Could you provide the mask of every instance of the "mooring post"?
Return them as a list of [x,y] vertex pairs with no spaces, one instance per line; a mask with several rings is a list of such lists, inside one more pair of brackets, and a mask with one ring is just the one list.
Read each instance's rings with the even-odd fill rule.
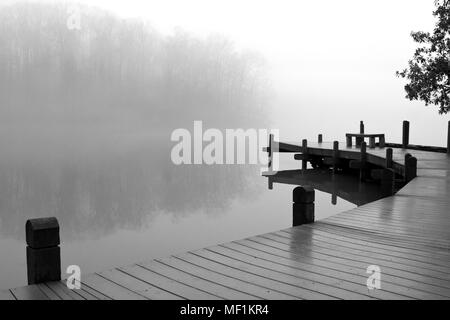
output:
[[385,167],[389,169],[392,169],[393,167],[393,149],[391,148],[387,148],[386,151],[386,162]]
[[[355,143],[356,147],[360,147],[362,142],[364,141],[364,138],[362,137],[356,137],[355,139]],[[364,128],[364,124],[363,121],[360,121],[360,134],[364,134],[365,130]]]
[[375,137],[369,137],[369,148],[375,148],[376,144],[375,143]]
[[404,120],[406,121],[403,121],[403,129],[402,140],[402,144],[403,148],[407,148],[409,144],[409,128],[410,130],[409,121]]
[[351,147],[352,145],[352,139],[351,135],[346,135],[346,145],[347,147]]
[[271,175],[269,175],[268,178],[268,189],[271,190],[273,189],[273,179]]
[[299,186],[293,189],[293,226],[296,226],[304,224],[313,223],[315,218],[314,212],[315,190],[310,186]]
[[302,170],[306,170],[307,168],[307,162],[306,158],[308,153],[307,139],[303,139],[302,144],[302,151],[304,158],[303,156],[302,165]]
[[337,172],[336,171],[339,160],[339,143],[338,141],[334,141],[333,144],[333,173]]
[[28,285],[51,281],[57,281],[61,280],[60,244],[59,227],[59,223],[55,217],[48,218],[29,219],[26,223],[26,240],[27,246],[26,250],[27,262],[27,267]]
[[336,205],[337,203],[337,196],[334,192],[331,197],[331,201],[332,205]]
[[394,194],[395,173],[393,169],[382,169],[381,182],[381,190],[383,195],[386,196],[390,196]]
[[363,141],[361,145],[360,160],[360,180],[363,181],[366,179],[366,171],[367,153],[367,147],[366,142]]
[[323,142],[323,138],[322,134],[319,134],[318,137],[318,143],[322,143]]
[[404,162],[405,168],[405,176],[404,178],[406,183],[407,183],[414,179],[417,175],[417,158],[414,157],[409,154],[407,154],[406,153]]
[[268,171],[271,172],[272,172],[273,168],[272,169],[273,156],[273,152],[272,150],[274,138],[273,134],[269,134],[268,149],[267,147],[268,157]]
[[383,133],[379,138],[379,146],[380,148],[384,148],[385,146],[385,142],[386,144],[385,140],[385,136]]
[[448,123],[448,130],[447,145],[447,154],[449,154],[450,156],[450,120]]

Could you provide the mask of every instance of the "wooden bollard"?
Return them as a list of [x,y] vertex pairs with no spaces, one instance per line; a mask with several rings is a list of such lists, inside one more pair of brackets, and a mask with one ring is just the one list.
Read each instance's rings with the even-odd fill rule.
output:
[[385,167],[390,169],[393,168],[393,149],[391,148],[387,148],[386,151],[386,162]]
[[379,146],[380,148],[384,148],[385,146],[385,142],[386,144],[385,140],[385,136],[384,134],[380,136],[379,141]]
[[375,169],[373,170],[372,171],[372,178],[373,178],[380,181],[381,187],[381,191],[384,197],[385,196],[390,196],[394,194],[395,173],[393,169]]
[[315,219],[314,211],[315,191],[312,187],[308,186],[299,186],[293,189],[293,226],[296,226],[304,224],[313,223]]
[[447,145],[447,154],[449,154],[450,156],[450,120],[448,123],[448,130]]
[[366,179],[366,172],[367,154],[367,149],[366,142],[363,141],[361,145],[360,160],[360,180],[363,181]]
[[57,219],[53,217],[45,218],[31,219],[26,222],[26,238],[27,246],[26,250],[27,262],[27,268],[28,284],[33,284],[51,281],[57,281],[61,280],[60,244],[59,227]]
[[[362,143],[364,140],[364,138],[362,137],[356,137],[355,139],[355,143],[356,147],[360,147]],[[360,134],[364,134],[365,130],[363,121],[360,121]]]
[[302,170],[306,170],[307,168],[307,162],[306,157],[308,153],[307,139],[303,139],[302,144],[302,152],[304,156],[303,160],[302,161]]
[[352,145],[352,137],[350,135],[346,135],[346,145],[347,147],[351,147]]
[[383,195],[388,196],[390,196],[394,194],[395,174],[393,169],[383,169],[383,171],[381,179],[381,188]]
[[268,157],[268,171],[271,172],[273,171],[273,166],[272,168],[273,162],[273,150],[272,152],[274,138],[273,134],[269,134],[268,149],[267,147]]
[[323,142],[323,138],[322,134],[319,134],[318,137],[318,143],[322,143]]
[[375,137],[370,137],[369,140],[369,148],[375,148]]
[[410,130],[409,121],[404,120],[406,121],[403,121],[403,127],[402,140],[402,144],[403,148],[407,148],[409,144],[409,128]]
[[339,162],[339,143],[338,141],[334,141],[333,144],[333,173],[335,173],[337,168],[337,166]]
[[332,205],[336,205],[337,203],[337,195],[334,193],[333,192],[331,199],[331,201]]
[[406,154],[405,157],[405,182],[407,183],[414,179],[417,175],[417,158],[414,157],[409,154]]

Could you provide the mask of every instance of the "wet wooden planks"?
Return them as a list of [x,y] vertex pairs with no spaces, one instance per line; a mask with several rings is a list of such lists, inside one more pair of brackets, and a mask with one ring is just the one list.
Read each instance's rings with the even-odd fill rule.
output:
[[[0,292],[0,299],[75,299],[79,300],[108,299],[260,299],[450,299],[450,220],[449,213],[450,197],[450,158],[445,154],[411,150],[394,149],[394,161],[402,165],[405,153],[410,153],[418,158],[419,176],[408,184],[394,196],[382,199],[309,225],[304,225],[165,258],[135,264],[131,266],[115,268],[83,277],[81,290],[69,290],[63,281],[22,287]],[[382,277],[381,290],[368,290],[366,283],[368,275],[366,271],[371,264],[381,267]],[[385,149],[367,149],[376,161],[384,161]],[[332,145],[324,143],[310,146],[325,154],[331,151]],[[346,157],[357,158],[358,149],[345,147]],[[295,151],[299,146],[291,144],[280,144],[284,150]]]

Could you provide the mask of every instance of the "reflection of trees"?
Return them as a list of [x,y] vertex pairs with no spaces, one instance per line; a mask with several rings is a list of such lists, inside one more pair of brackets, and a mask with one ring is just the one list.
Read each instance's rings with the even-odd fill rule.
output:
[[[60,160],[45,164],[40,163],[35,165],[30,161],[0,163],[0,231],[2,235],[14,237],[23,236],[25,220],[31,217],[56,216],[60,221],[65,239],[89,236],[101,236],[120,228],[138,229],[159,213],[168,214],[175,216],[186,215],[199,210],[212,214],[228,207],[233,199],[247,196],[254,191],[247,180],[250,176],[257,176],[256,169],[240,166],[176,166],[166,161],[168,150],[161,148],[146,152],[136,150],[115,158],[106,152],[94,159]],[[155,156],[156,150],[160,154]]]
[[[180,30],[169,36],[163,36],[143,22],[119,19],[98,9],[83,8],[81,31],[67,30],[67,7],[62,4],[25,3],[0,7],[0,151],[0,234],[16,237],[23,234],[24,221],[31,217],[58,216],[67,237],[77,237],[81,234],[102,235],[120,227],[136,228],[156,212],[168,212],[178,215],[204,209],[219,209],[227,206],[233,199],[247,192],[247,169],[240,167],[173,166],[169,160],[170,150],[158,147],[169,143],[170,132],[177,127],[192,128],[192,120],[203,120],[206,127],[257,127],[265,124],[265,104],[267,91],[262,60],[256,55],[240,52],[227,39],[217,36],[199,40]],[[132,144],[136,148],[121,149]]]

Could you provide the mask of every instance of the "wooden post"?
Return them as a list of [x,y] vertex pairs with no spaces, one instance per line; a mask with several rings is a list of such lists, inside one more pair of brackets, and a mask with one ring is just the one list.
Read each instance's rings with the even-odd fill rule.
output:
[[405,182],[407,183],[414,179],[417,175],[417,158],[414,157],[409,154],[406,154],[405,157]]
[[313,223],[315,218],[314,209],[315,191],[312,187],[308,186],[299,186],[293,189],[293,226],[296,226],[304,224]]
[[367,147],[366,142],[363,141],[361,145],[360,160],[360,180],[363,181],[366,179],[366,171],[367,153]]
[[27,268],[28,284],[34,284],[51,281],[57,281],[61,280],[60,244],[59,227],[57,219],[53,217],[45,218],[31,219],[26,222],[26,238],[27,246],[26,250],[27,262]]
[[375,137],[369,137],[369,148],[375,148]]
[[387,148],[386,151],[386,168],[391,169],[393,168],[393,149],[391,148]]
[[382,134],[379,139],[379,146],[380,148],[384,148],[385,146],[385,136],[386,135]]
[[347,147],[351,147],[352,145],[352,139],[351,135],[346,135],[346,143]]
[[336,205],[337,203],[337,195],[334,193],[333,192],[331,199],[331,201],[332,205]]
[[376,169],[372,170],[371,174],[373,179],[380,181],[381,186],[381,190],[383,197],[390,196],[394,194],[395,173],[393,169],[386,168],[384,169]]
[[[355,139],[355,143],[356,147],[360,147],[362,143],[364,140],[364,138],[362,137],[356,137]],[[363,121],[360,121],[360,134],[364,134],[365,131],[364,126],[364,125]]]
[[271,190],[273,189],[273,180],[272,175],[269,175],[268,178],[268,189]]
[[448,123],[448,130],[447,145],[447,154],[449,154],[450,156],[450,120]]
[[272,163],[273,161],[273,152],[272,150],[274,138],[273,134],[269,134],[268,149],[268,171],[271,172],[273,171]]
[[333,144],[333,173],[335,173],[337,168],[337,165],[339,161],[339,143],[338,141],[334,141]]
[[402,140],[402,144],[403,148],[407,148],[409,144],[409,130],[410,126],[409,125],[409,121],[405,121],[407,120],[403,121],[403,129]]
[[322,143],[323,142],[323,138],[322,134],[319,134],[318,137],[318,143]]
[[393,169],[382,169],[381,182],[381,190],[383,195],[386,196],[390,196],[394,194],[395,173],[394,173]]
[[302,152],[304,156],[303,160],[302,161],[302,170],[306,170],[307,168],[307,162],[306,157],[308,152],[307,141],[306,139],[303,139],[302,144]]

